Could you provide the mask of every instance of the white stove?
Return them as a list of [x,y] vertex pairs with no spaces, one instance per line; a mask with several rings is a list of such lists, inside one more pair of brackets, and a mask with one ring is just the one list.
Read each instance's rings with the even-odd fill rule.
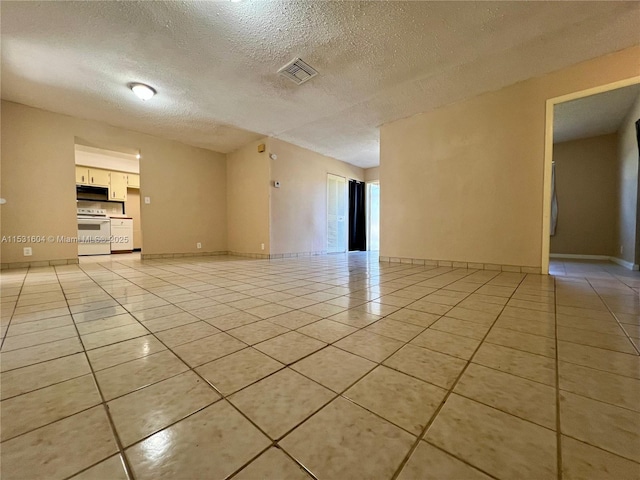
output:
[[83,208],[77,208],[78,236],[78,253],[80,256],[85,255],[102,255],[111,253],[110,238],[111,233],[110,220],[105,209]]
[[80,217],[107,217],[106,209],[90,208],[77,208],[77,216]]

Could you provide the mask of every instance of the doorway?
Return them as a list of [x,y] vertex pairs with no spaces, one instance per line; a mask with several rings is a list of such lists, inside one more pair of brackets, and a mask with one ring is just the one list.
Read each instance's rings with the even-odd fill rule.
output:
[[128,254],[141,251],[142,243],[140,196],[140,151],[135,149],[112,150],[76,143],[74,147],[75,153],[75,165],[78,235],[78,255],[83,258],[96,255],[107,256],[114,254]]
[[[545,145],[544,196],[542,254],[542,273],[547,273],[564,259],[587,261],[610,261],[631,269],[638,269],[640,250],[635,246],[640,237],[640,220],[638,216],[639,154],[638,150],[640,139],[637,135],[635,123],[640,115],[640,77],[548,100]],[[588,113],[598,111],[595,116]]]
[[349,182],[349,251],[364,251],[367,249],[366,234],[366,213],[365,190],[365,183],[363,182],[351,179]]
[[345,253],[347,250],[347,182],[345,177],[328,174],[327,179],[327,253]]

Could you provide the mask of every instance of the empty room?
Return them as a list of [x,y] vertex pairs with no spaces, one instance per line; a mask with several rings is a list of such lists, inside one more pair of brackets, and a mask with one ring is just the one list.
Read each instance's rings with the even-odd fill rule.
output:
[[475,479],[640,480],[640,152],[640,2],[222,0],[218,1],[0,1],[1,78],[0,139],[0,477],[4,480],[216,480],[458,480]]

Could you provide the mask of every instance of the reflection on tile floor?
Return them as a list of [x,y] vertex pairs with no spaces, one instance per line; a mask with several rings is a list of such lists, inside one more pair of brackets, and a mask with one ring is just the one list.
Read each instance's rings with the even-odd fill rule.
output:
[[264,479],[454,479],[489,478],[640,479],[640,274],[606,263],[552,262],[552,276],[378,263],[376,256],[361,253],[271,261],[216,257],[144,261],[135,258],[112,257],[73,265],[1,272],[1,473],[3,479]]

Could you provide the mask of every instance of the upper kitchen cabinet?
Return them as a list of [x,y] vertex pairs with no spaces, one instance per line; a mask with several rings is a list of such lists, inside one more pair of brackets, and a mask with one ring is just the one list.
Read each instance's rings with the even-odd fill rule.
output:
[[76,184],[98,186],[105,187],[109,187],[110,175],[109,177],[110,172],[106,170],[91,168],[84,166],[76,166]]
[[127,192],[127,174],[122,172],[109,172],[110,176],[109,193],[109,200],[118,201],[125,201]]
[[76,165],[76,184],[101,187],[107,187],[109,200],[114,201],[126,201],[127,193],[127,188],[140,188],[139,174],[105,170],[81,165]]
[[89,171],[88,167],[82,166],[77,166],[75,167],[76,177],[76,184],[88,185],[89,183]]
[[139,174],[136,174],[131,173],[127,174],[127,186],[130,188],[140,188],[140,178]]
[[89,185],[108,187],[110,180],[110,172],[106,170],[91,168],[90,167],[88,172],[89,178]]

